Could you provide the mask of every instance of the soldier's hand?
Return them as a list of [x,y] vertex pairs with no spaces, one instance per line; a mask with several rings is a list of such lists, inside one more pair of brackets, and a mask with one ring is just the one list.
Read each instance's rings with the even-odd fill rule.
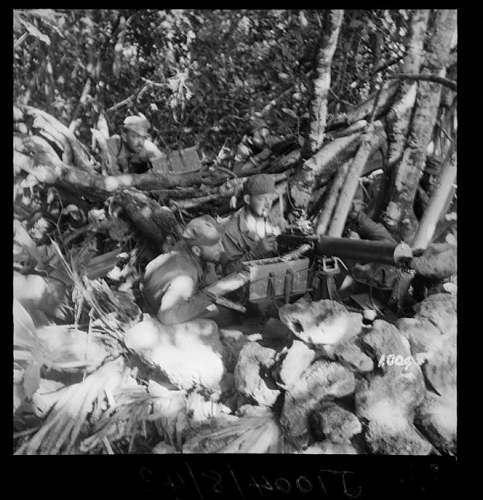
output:
[[276,238],[272,236],[273,237],[267,237],[259,241],[257,247],[257,254],[262,255],[260,256],[268,255],[274,253],[276,253],[278,248]]

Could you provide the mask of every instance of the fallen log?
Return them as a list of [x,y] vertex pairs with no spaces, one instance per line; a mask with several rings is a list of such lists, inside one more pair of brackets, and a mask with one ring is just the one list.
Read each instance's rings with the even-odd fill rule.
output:
[[384,139],[383,136],[384,131],[382,123],[379,121],[371,125],[368,131],[365,135],[348,172],[345,183],[341,190],[337,204],[334,210],[334,216],[331,222],[328,234],[330,236],[341,237],[351,205],[359,184],[359,180],[369,157],[374,148],[378,148]]
[[179,240],[181,232],[179,226],[173,213],[166,207],[161,207],[158,203],[147,196],[146,194],[134,189],[130,189],[116,193],[111,201],[110,208],[111,212],[116,212],[120,208],[123,214],[132,224],[136,231],[153,243],[160,252],[164,251],[163,246],[166,243],[173,243]]
[[[77,167],[88,170],[92,170],[95,166],[95,162],[89,154],[86,147],[75,137],[71,130],[51,115],[37,108],[25,105],[22,105],[18,107],[23,114],[24,120],[32,119],[32,127],[43,130],[59,141],[64,145],[66,157],[62,160],[67,160],[72,159],[72,163]],[[71,151],[70,156],[69,147]]]

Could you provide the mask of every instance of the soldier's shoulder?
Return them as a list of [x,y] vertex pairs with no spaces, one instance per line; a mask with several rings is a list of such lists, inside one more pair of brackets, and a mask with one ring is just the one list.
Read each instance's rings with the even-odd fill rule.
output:
[[223,232],[226,234],[231,234],[235,232],[239,233],[240,219],[243,215],[243,208],[240,209],[232,214],[230,218],[224,223],[223,228]]

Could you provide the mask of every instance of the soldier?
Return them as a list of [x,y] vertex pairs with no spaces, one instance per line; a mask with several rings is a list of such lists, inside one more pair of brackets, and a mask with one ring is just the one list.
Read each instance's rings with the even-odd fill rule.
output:
[[223,244],[225,251],[223,262],[226,274],[240,269],[242,261],[266,258],[277,254],[276,238],[284,229],[286,223],[281,215],[275,214],[271,211],[273,203],[277,196],[273,176],[261,174],[250,178],[246,181],[243,199],[245,206],[236,212],[230,220],[224,225]]
[[212,318],[216,320],[218,309],[211,301],[210,297],[199,291],[203,286],[208,285],[209,264],[219,262],[223,251],[221,239],[221,233],[216,222],[211,216],[206,215],[194,219],[187,224],[181,240],[171,252],[159,256],[146,266],[143,285],[143,294],[148,304],[156,315],[160,322],[166,325],[172,325],[199,318]]
[[144,173],[152,168],[152,162],[166,158],[166,155],[159,150],[155,144],[148,139],[150,124],[148,120],[140,116],[128,116],[123,123],[123,130],[120,135],[113,135],[107,141],[108,148],[115,168],[119,169],[122,173]]

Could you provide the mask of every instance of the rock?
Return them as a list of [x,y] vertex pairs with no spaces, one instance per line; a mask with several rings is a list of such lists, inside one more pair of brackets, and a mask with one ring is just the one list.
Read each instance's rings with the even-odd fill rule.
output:
[[281,391],[268,387],[267,382],[269,382],[268,371],[274,365],[276,357],[276,350],[264,347],[257,342],[249,342],[243,346],[239,355],[238,361],[234,371],[235,381],[235,385],[238,391],[243,395],[251,398],[261,405],[270,406],[274,404]]
[[324,397],[343,397],[355,391],[355,378],[351,371],[338,363],[324,360],[318,360],[305,370],[298,383],[292,386],[285,394],[285,399],[280,421],[282,426],[290,437],[300,446],[308,443],[308,417],[310,413]]
[[397,321],[397,326],[401,334],[409,340],[411,353],[414,356],[419,353],[428,353],[436,350],[443,340],[441,333],[437,327],[427,318],[416,317],[414,318],[402,318]]
[[420,405],[424,398],[426,393],[423,376],[420,369],[416,364],[412,364],[406,371],[401,367],[390,367],[381,375],[375,375],[368,380],[361,380],[356,390],[355,401],[356,412],[357,416],[369,421],[364,437],[369,448],[373,453],[394,454],[428,454],[431,450],[431,444],[422,438],[413,424],[415,408]]
[[288,304],[280,308],[279,312],[281,321],[288,326],[296,337],[305,342],[315,344],[336,344],[342,340],[358,335],[361,331],[362,325],[362,316],[357,313],[352,313],[347,310],[345,306],[335,301],[327,300],[322,300],[315,302],[310,302],[304,298],[292,304]]
[[333,354],[336,360],[344,362],[354,370],[361,373],[366,373],[371,372],[374,368],[373,360],[362,351],[354,341],[354,339],[349,339],[349,340],[340,344],[336,345]]
[[312,350],[304,343],[296,340],[289,349],[280,367],[279,376],[283,384],[287,387],[289,387],[296,383],[315,358],[316,353]]
[[351,438],[362,431],[362,427],[360,422],[354,414],[344,409],[338,405],[330,401],[323,401],[310,413],[310,419],[311,427],[318,436],[324,437],[333,443],[350,443]]
[[420,318],[425,318],[431,321],[444,334],[456,334],[457,322],[456,296],[445,293],[441,293],[428,296],[425,300],[415,306],[416,316]]
[[[434,325],[440,320],[432,321],[424,316],[418,314],[415,318],[402,318],[398,323],[399,328],[409,340],[413,356],[419,356],[424,355],[423,372],[432,389],[433,388],[441,395],[447,392],[451,393],[456,390],[456,380],[457,346],[456,329],[451,326],[443,330]],[[421,305],[422,314],[431,314],[427,304],[433,302],[426,299]],[[446,311],[444,304],[448,300],[440,298],[435,302]],[[449,309],[451,311],[451,299]]]
[[432,279],[445,279],[457,273],[457,247],[455,244],[445,243],[433,243],[427,248],[422,256],[413,258],[412,265],[416,272],[422,276]]
[[428,392],[422,405],[417,408],[415,416],[415,424],[424,430],[425,434],[434,446],[442,453],[456,456],[457,446],[457,399],[456,390],[450,393],[446,392],[443,397],[438,396],[434,393]]
[[293,338],[293,334],[291,330],[283,323],[279,320],[274,318],[269,318],[265,324],[262,333],[264,340],[278,340],[282,342],[288,343]]
[[[398,413],[394,413],[391,418],[370,421],[365,432],[365,438],[368,446],[372,453],[392,455],[428,455],[432,450],[432,445],[422,437],[414,425],[410,423]],[[387,409],[388,413],[392,410]]]
[[356,415],[369,420],[385,419],[389,419],[392,415],[401,414],[402,417],[412,421],[415,408],[421,404],[425,396],[426,391],[423,376],[418,366],[414,365],[411,369],[405,372],[401,371],[398,373],[394,371],[383,375],[374,375],[368,380],[360,380],[356,389],[355,399]]
[[162,441],[156,445],[152,450],[151,454],[171,454],[180,453],[174,447],[168,444],[163,441]]
[[223,363],[223,355],[224,349],[220,339],[218,328],[214,321],[207,319],[200,319],[169,326],[163,325],[153,317],[145,315],[145,319],[126,332],[125,343],[127,347],[135,351],[147,361],[159,367],[166,375],[170,382],[180,389],[187,390],[197,388],[212,392],[220,392],[220,384],[225,371]]
[[[376,320],[367,334],[362,337],[362,343],[369,348],[374,355],[374,359],[379,365],[379,361],[390,355],[397,356],[404,358],[411,357],[410,345],[408,339],[401,334],[395,326],[383,320]],[[405,369],[405,367],[395,364],[381,363],[380,369],[384,372],[395,371],[397,372]]]
[[358,451],[350,443],[334,443],[329,440],[324,440],[324,441],[316,443],[300,453],[304,454],[358,454]]
[[242,348],[248,341],[247,336],[238,330],[228,329],[220,329],[220,335],[221,341],[225,349],[223,356],[225,367],[228,372],[233,373],[238,359],[239,354]]

